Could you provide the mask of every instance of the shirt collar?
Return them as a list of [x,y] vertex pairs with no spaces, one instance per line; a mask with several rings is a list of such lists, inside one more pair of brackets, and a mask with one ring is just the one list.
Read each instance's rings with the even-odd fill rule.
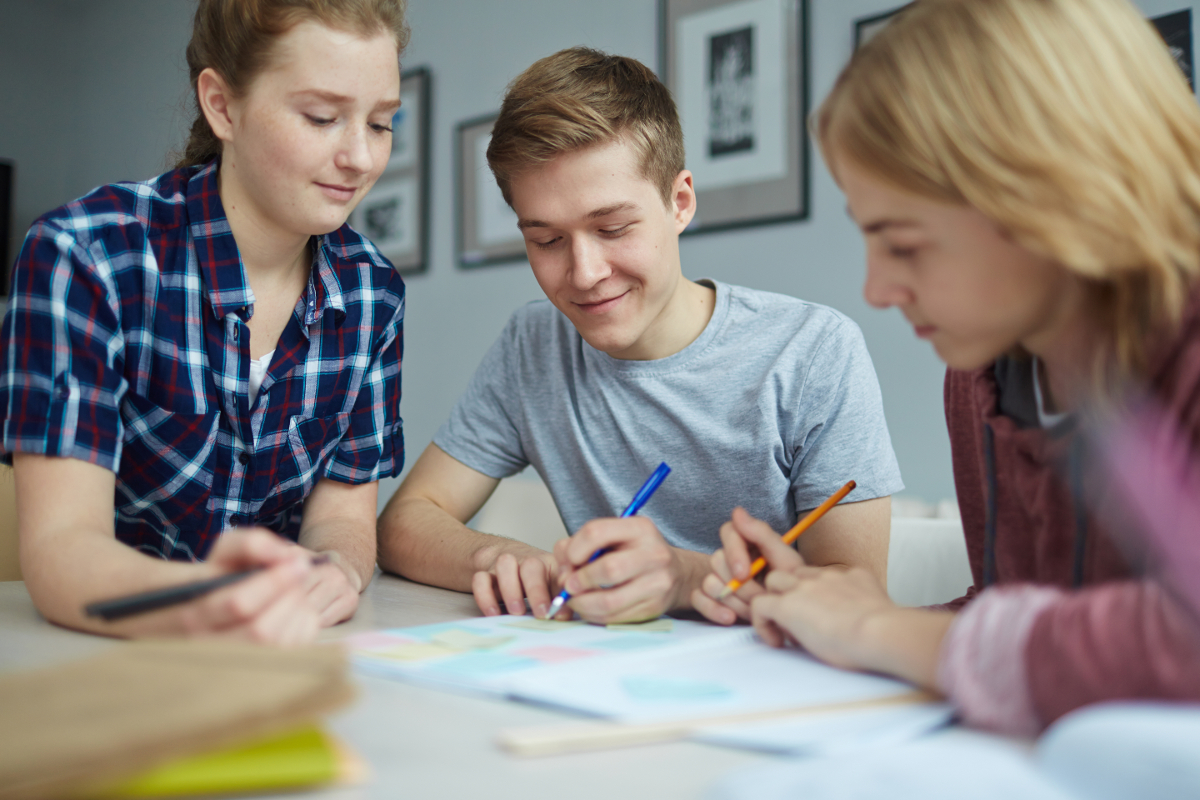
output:
[[[216,158],[190,178],[187,189],[187,204],[191,235],[201,274],[214,315],[218,319],[252,305],[256,300],[248,284],[235,240],[219,195],[217,174],[220,160]],[[332,308],[341,317],[345,315],[345,303],[337,272],[340,258],[324,236],[318,236],[316,244],[315,268],[310,274],[305,299],[305,327],[318,321],[327,308]]]
[[221,160],[215,159],[192,176],[187,185],[187,205],[190,231],[202,278],[215,316],[222,320],[229,312],[250,306],[254,301],[254,296],[247,283],[237,247],[218,192],[217,168]]

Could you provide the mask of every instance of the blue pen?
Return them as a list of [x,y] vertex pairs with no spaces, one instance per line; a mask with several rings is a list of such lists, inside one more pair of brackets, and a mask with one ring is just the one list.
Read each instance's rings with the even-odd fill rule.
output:
[[[623,518],[635,515],[648,500],[671,471],[669,466],[663,461],[645,482],[619,517]],[[571,597],[570,593],[564,588],[553,601],[545,617],[551,620]],[[609,551],[609,547],[598,550],[589,558],[587,563],[590,563]]]

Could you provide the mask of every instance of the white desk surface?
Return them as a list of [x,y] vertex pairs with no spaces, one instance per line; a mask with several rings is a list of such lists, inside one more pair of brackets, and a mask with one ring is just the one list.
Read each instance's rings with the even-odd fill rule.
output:
[[[497,731],[507,727],[567,722],[565,715],[522,704],[461,696],[379,678],[355,675],[361,693],[354,705],[332,717],[328,725],[368,761],[374,775],[365,785],[302,795],[313,800],[364,798],[484,798],[633,800],[637,798],[698,798],[721,777],[739,766],[774,760],[754,753],[686,742],[536,759],[519,759],[502,752],[492,743]],[[66,630],[49,624],[38,614],[22,582],[0,582],[0,671],[25,669],[83,657],[113,645],[113,640]],[[377,575],[364,594],[354,619],[324,633],[321,640],[333,640],[354,632],[448,621],[479,614],[470,595],[415,584],[390,575]]]

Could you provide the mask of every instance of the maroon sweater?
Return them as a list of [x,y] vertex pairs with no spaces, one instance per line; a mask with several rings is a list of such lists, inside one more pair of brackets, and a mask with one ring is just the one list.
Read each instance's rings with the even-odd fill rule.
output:
[[[989,585],[1032,583],[1075,590],[1037,615],[1027,642],[1025,660],[1032,701],[1044,724],[1082,705],[1105,700],[1141,698],[1200,699],[1200,637],[1191,618],[1152,580],[1135,574],[1098,519],[1082,509],[1080,485],[1072,476],[1085,474],[1092,460],[1069,422],[1046,431],[1037,426],[1029,363],[1006,359],[973,372],[947,371],[945,401],[957,493],[975,585],[949,607],[960,607]],[[1152,388],[1160,403],[1175,416],[1200,455],[1200,296],[1198,292],[1178,337],[1160,351],[1153,370]],[[1195,536],[1200,537],[1200,520],[1191,520]],[[988,547],[989,529],[995,545]]]

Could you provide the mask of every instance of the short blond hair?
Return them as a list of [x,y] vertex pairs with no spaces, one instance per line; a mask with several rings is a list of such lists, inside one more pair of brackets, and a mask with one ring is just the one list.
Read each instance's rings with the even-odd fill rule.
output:
[[1112,338],[1094,372],[1099,388],[1110,388],[1114,379],[1145,377],[1156,337],[1178,324],[1200,270],[1200,107],[1156,31],[1127,0],[917,0],[856,53],[813,118],[816,137],[832,170],[843,157],[892,185],[935,200],[972,206],[997,223],[1025,248],[1052,259],[1088,282],[1096,312]]
[[670,205],[675,178],[685,167],[683,135],[677,109],[668,89],[649,68],[633,58],[611,55],[585,47],[572,47],[536,61],[509,85],[487,149],[487,159],[505,199],[511,204],[511,181],[522,172],[544,164],[563,154],[625,140],[633,146],[642,176],[655,185],[665,204]]

